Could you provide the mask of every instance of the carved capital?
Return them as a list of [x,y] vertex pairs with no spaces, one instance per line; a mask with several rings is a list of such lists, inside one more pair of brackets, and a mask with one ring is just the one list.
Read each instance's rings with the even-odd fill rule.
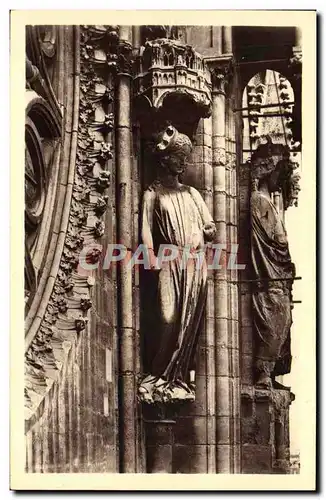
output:
[[233,72],[233,67],[232,63],[230,59],[224,61],[213,63],[210,68],[212,81],[212,85],[213,93],[221,93],[225,94],[227,90],[227,87],[230,82]]

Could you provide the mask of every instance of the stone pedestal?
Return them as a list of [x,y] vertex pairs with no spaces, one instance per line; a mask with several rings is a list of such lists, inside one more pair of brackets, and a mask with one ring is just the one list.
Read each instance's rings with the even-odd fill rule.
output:
[[295,396],[288,390],[273,389],[269,390],[260,389],[250,386],[243,386],[241,394],[242,428],[242,473],[288,474],[290,469],[289,412],[289,407]]
[[175,424],[174,413],[174,409],[167,405],[155,404],[153,405],[143,404],[143,419],[145,430],[146,456],[146,473],[173,473],[173,457],[174,429]]
[[[215,416],[200,415],[200,403],[181,402],[173,404],[165,404],[143,405],[143,419],[145,431],[146,455],[146,473],[182,473],[186,474],[216,472],[216,466],[213,458],[216,444],[214,435],[216,431]],[[208,460],[215,464],[208,468]],[[208,441],[208,432],[210,437]]]
[[145,422],[146,442],[146,449],[147,453],[146,460],[146,471],[149,473],[172,473],[173,432],[173,428],[175,421],[167,419],[163,420],[153,420]]

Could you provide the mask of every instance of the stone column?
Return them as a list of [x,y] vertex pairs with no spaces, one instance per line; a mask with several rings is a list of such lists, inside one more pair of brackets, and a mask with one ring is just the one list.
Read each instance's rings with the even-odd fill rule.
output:
[[[120,427],[120,472],[136,473],[136,421],[135,414],[136,402],[135,359],[133,313],[133,281],[132,270],[122,263],[119,267],[118,296],[119,338],[119,393]],[[131,150],[131,112],[130,108],[131,98],[131,72],[127,59],[121,58],[122,64],[118,66],[116,100],[117,105],[116,116],[116,147],[117,191],[117,228],[118,242],[126,247],[129,252],[132,247],[133,229],[132,202],[132,173]],[[131,50],[131,46],[128,42],[129,31],[128,27],[120,26],[120,45],[125,55],[127,47]]]
[[215,304],[215,330],[216,364],[216,454],[217,472],[224,473],[238,472],[239,466],[239,455],[232,443],[237,441],[234,428],[234,419],[236,415],[239,421],[237,408],[239,404],[237,400],[239,396],[238,385],[234,386],[234,376],[238,370],[233,369],[239,362],[234,350],[237,346],[237,329],[233,332],[232,309],[230,305],[230,284],[228,280],[226,247],[228,243],[227,227],[229,208],[227,193],[230,177],[226,169],[226,86],[229,69],[229,57],[222,64],[218,63],[213,69],[212,74],[213,89],[212,94],[212,137],[214,221],[217,229],[217,243],[224,246],[221,253],[220,264],[221,268],[216,270],[214,274]]
[[[201,347],[205,353],[204,361],[205,369],[206,401],[206,415],[207,473],[216,473],[216,411],[217,407],[216,402],[216,357],[215,334],[215,308],[214,304],[215,300],[214,287],[214,272],[208,269],[208,288],[205,315],[205,320],[204,341]],[[205,189],[203,196],[211,214],[214,214],[213,187],[212,145],[212,116],[203,121],[204,169]]]
[[[230,400],[228,373],[229,369],[228,362],[229,355],[228,350],[228,313],[226,259],[226,249],[222,249],[220,262],[221,268],[214,272],[215,310],[216,379],[216,395],[217,405],[216,428],[216,448],[217,472],[230,473],[230,452],[229,445],[230,431],[229,422]],[[226,182],[225,165],[226,161],[225,146],[225,79],[226,75],[224,67],[217,67],[213,73],[212,112],[212,147],[213,181],[213,212],[217,230],[217,243],[226,246]]]
[[[236,147],[235,114],[233,110],[233,98],[236,84],[233,77],[228,87],[228,95],[226,103],[227,128],[226,133],[226,185],[227,217],[227,235],[228,267],[227,271],[228,287],[228,316],[229,338],[229,358],[231,393],[231,408],[232,418],[230,426],[231,432],[231,471],[234,473],[240,473],[240,376],[239,335],[239,316],[238,311],[239,305],[238,282],[238,265],[243,262],[237,250],[238,240],[238,185],[237,172]],[[237,265],[229,265],[230,261]]]
[[132,26],[132,43],[134,48],[139,48],[141,44],[141,37],[140,26]]
[[223,54],[231,54],[232,52],[232,27],[230,26],[223,26],[222,31],[222,40]]
[[213,26],[212,29],[213,33],[214,49],[215,52],[217,56],[220,56],[222,53],[222,26]]

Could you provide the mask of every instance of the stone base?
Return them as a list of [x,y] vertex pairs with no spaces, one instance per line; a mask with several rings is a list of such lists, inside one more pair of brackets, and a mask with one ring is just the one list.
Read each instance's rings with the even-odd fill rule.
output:
[[173,451],[173,429],[175,424],[174,413],[174,405],[158,404],[143,404],[143,418],[145,430],[146,454],[146,473],[172,473]]
[[250,473],[257,474],[262,473],[269,474],[273,473],[284,474],[290,473],[290,453],[289,430],[289,407],[295,396],[289,390],[271,389],[272,390],[259,389],[252,386],[243,386],[241,393],[241,413],[242,469],[242,473]]
[[[215,439],[211,438],[211,443],[207,443],[207,426],[213,427],[215,417],[196,416],[192,415],[194,409],[191,401],[175,404],[142,404],[142,410],[146,441],[146,473],[208,473],[208,467],[207,462],[216,449]],[[216,467],[214,463],[210,468],[216,473]]]

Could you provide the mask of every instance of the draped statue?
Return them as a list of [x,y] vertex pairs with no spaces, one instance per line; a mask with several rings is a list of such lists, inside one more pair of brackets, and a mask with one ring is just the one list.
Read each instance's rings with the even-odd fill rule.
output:
[[[197,189],[180,183],[180,177],[186,169],[186,161],[192,150],[192,144],[188,136],[179,132],[170,124],[158,137],[156,145],[158,174],[157,178],[144,193],[142,212],[142,241],[147,249],[152,269],[152,284],[145,292],[153,320],[148,332],[143,332],[144,340],[144,366],[147,373],[143,378],[138,389],[140,400],[151,403],[155,401],[194,400],[194,361],[200,326],[205,304],[207,287],[207,268],[205,259],[198,259],[199,255],[203,255],[205,242],[213,240],[215,233],[215,224],[203,199]],[[157,258],[164,248],[177,248],[177,257],[158,265]],[[186,262],[180,256],[184,256],[185,249],[188,258]]]
[[257,375],[256,385],[268,387],[281,385],[275,382],[275,376],[289,373],[291,366],[290,329],[292,322],[292,286],[295,275],[294,265],[291,261],[286,231],[282,216],[277,210],[272,200],[272,193],[280,190],[283,194],[284,206],[287,207],[292,202],[286,198],[291,182],[293,167],[289,159],[288,149],[280,144],[273,144],[268,137],[267,143],[258,147],[252,157],[252,170],[253,188],[251,196],[251,252],[254,283],[253,298],[253,317],[256,334],[256,356],[255,367]]

